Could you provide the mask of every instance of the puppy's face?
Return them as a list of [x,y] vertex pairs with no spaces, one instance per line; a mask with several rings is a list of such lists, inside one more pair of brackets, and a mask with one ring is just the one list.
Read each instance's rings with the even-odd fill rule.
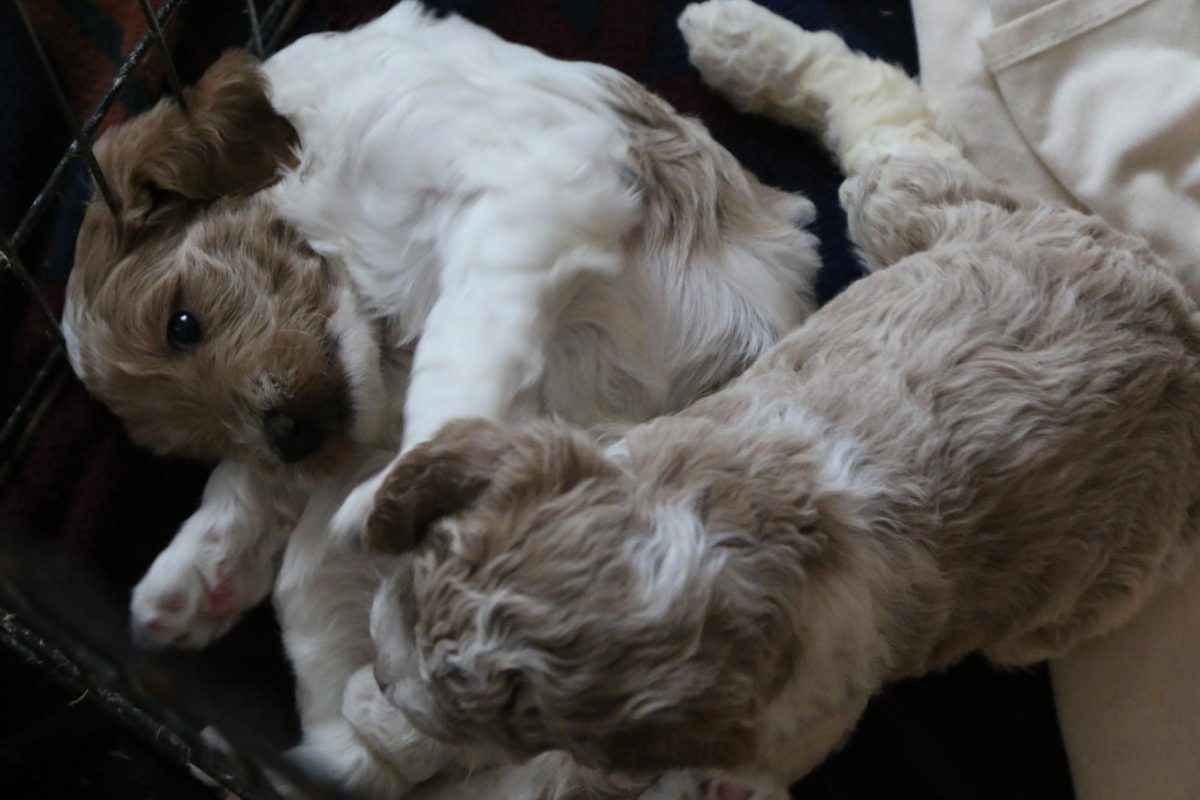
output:
[[135,440],[157,452],[239,460],[266,470],[299,477],[335,469],[347,452],[353,421],[351,391],[342,359],[343,337],[354,313],[352,297],[333,268],[305,245],[298,233],[276,216],[261,190],[273,183],[282,169],[294,163],[295,132],[271,108],[255,62],[243,53],[224,56],[187,95],[187,114],[167,99],[144,115],[107,133],[97,144],[97,157],[122,206],[116,215],[97,197],[88,208],[80,234],[64,318],[72,364],[87,387],[121,417]]
[[313,472],[334,468],[345,454],[351,422],[349,388],[340,362],[338,338],[330,323],[338,313],[339,286],[330,268],[260,201],[240,198],[220,201],[197,214],[183,230],[141,242],[111,264],[102,278],[73,296],[67,321],[77,342],[77,370],[91,391],[121,417],[134,440],[160,453],[177,453],[212,459],[233,458],[269,471],[288,469]]
[[575,432],[548,424],[516,429],[480,422],[454,423],[399,464],[383,490],[367,536],[374,547],[421,545],[406,557],[376,599],[371,628],[379,653],[375,675],[393,703],[430,736],[454,742],[482,740],[522,755],[561,748],[589,767],[642,772],[685,767],[742,767],[755,758],[759,715],[778,669],[761,639],[778,633],[771,620],[774,609],[725,566],[729,560],[685,507],[645,502],[636,476]]

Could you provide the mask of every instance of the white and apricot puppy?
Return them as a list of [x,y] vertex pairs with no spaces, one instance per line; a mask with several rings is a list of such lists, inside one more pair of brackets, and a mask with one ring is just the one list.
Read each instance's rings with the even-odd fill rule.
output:
[[459,415],[518,419],[547,411],[579,422],[644,418],[683,405],[736,374],[812,310],[816,240],[801,228],[813,215],[809,201],[759,184],[707,132],[626,77],[600,65],[555,61],[455,17],[434,18],[414,2],[402,2],[381,18],[348,34],[308,36],[261,64],[245,53],[228,53],[186,92],[187,112],[170,99],[102,136],[96,155],[122,206],[115,215],[97,196],[86,210],[63,318],[71,363],[88,388],[121,418],[136,441],[155,451],[244,464],[246,494],[262,495],[254,479],[292,489],[347,471],[355,448],[417,442]]
[[598,438],[557,423],[456,422],[397,464],[367,536],[375,549],[409,550],[374,605],[378,681],[415,726],[444,741],[491,743],[521,756],[559,748],[591,768],[648,772],[686,767],[722,771],[775,796],[845,739],[870,697],[886,682],[944,667],[975,650],[1006,666],[1036,662],[1121,624],[1191,557],[1200,529],[1200,331],[1196,306],[1143,242],[1070,210],[1051,207],[984,180],[939,133],[915,85],[898,70],[852,53],[835,35],[807,33],[744,0],[715,0],[687,10],[681,24],[705,79],[744,107],[817,128],[850,175],[842,191],[856,243],[875,272],[811,317],[730,385],[674,415]]
[[[556,61],[455,17],[436,18],[408,0],[357,31],[305,37],[261,64],[243,52],[224,55],[185,96],[186,110],[170,99],[102,136],[96,155],[121,205],[115,212],[97,198],[86,211],[63,318],[71,364],[86,386],[124,421],[133,439],[155,451],[219,460],[202,505],[133,593],[133,624],[147,643],[203,646],[270,591],[281,553],[317,482],[345,480],[376,449],[395,452],[461,415],[515,420],[548,413],[581,423],[644,418],[682,407],[741,371],[811,311],[816,242],[803,228],[814,212],[808,200],[761,185],[703,130],[625,76],[599,65]],[[335,754],[333,769],[354,785],[391,786],[373,755],[406,739],[403,731],[365,749],[341,717],[343,691],[352,673],[373,659],[365,626],[375,570],[363,554],[332,555],[323,537],[306,535],[283,563],[290,574],[276,599],[301,685],[301,705],[328,711],[303,715],[306,730],[332,731],[309,750]],[[352,524],[374,504],[374,484],[366,483],[342,516]],[[398,753],[399,787],[428,770]],[[328,519],[309,513],[307,527],[328,531]],[[358,631],[365,649],[347,646],[347,631]],[[305,606],[320,594],[322,609]]]

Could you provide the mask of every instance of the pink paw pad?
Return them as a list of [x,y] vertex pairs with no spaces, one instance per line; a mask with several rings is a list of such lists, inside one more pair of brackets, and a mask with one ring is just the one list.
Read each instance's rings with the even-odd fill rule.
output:
[[158,599],[155,605],[160,612],[171,614],[182,612],[186,609],[188,600],[186,592],[180,591],[176,591],[165,595]]
[[238,599],[234,586],[227,582],[222,582],[209,587],[202,595],[200,605],[201,612],[210,616],[222,616],[234,610],[237,606]]

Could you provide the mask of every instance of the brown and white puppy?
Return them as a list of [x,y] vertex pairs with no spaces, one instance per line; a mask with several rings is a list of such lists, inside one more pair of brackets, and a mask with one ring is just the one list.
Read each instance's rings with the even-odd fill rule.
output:
[[[87,387],[125,421],[133,439],[155,451],[219,460],[201,505],[133,592],[134,629],[147,643],[202,647],[272,589],[281,552],[302,516],[306,526],[285,556],[275,598],[300,685],[306,753],[349,784],[392,796],[440,769],[449,756],[417,735],[399,714],[368,747],[343,714],[343,690],[373,659],[366,618],[378,576],[370,557],[332,547],[326,506],[379,450],[395,454],[460,415],[518,419],[550,413],[581,423],[650,417],[685,405],[739,372],[811,311],[816,240],[801,227],[813,214],[808,200],[761,185],[703,130],[626,77],[599,65],[558,61],[510,43],[454,15],[437,19],[409,0],[352,32],[305,37],[261,64],[244,54],[227,54],[186,94],[187,112],[170,100],[102,136],[96,155],[121,205],[116,214],[97,199],[87,209],[63,318],[70,360]],[[373,721],[371,699],[350,691],[347,707]],[[375,486],[367,482],[348,506],[369,512]],[[318,483],[321,512],[305,513]]]
[[597,438],[560,424],[453,423],[395,467],[367,536],[370,546],[398,551],[413,547],[375,602],[376,676],[417,727],[442,740],[487,742],[521,756],[561,748],[589,767],[647,773],[685,767],[723,770],[774,798],[845,739],[871,695],[887,682],[943,667],[976,650],[1005,665],[1027,664],[1057,654],[1128,619],[1190,557],[1200,533],[1200,327],[1195,305],[1144,243],[1088,217],[1021,196],[982,178],[940,134],[915,84],[897,70],[853,53],[832,34],[804,32],[745,0],[714,0],[688,9],[681,21],[694,60],[708,81],[743,107],[818,129],[850,175],[842,192],[856,243],[875,272],[818,312],[732,384],[680,413]]

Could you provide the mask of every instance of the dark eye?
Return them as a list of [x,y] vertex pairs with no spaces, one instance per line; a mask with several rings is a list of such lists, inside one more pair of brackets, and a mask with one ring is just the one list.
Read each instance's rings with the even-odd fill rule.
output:
[[200,344],[202,337],[202,332],[200,324],[196,316],[189,311],[177,311],[172,313],[168,324],[167,335],[167,340],[170,347],[176,350],[189,350]]

